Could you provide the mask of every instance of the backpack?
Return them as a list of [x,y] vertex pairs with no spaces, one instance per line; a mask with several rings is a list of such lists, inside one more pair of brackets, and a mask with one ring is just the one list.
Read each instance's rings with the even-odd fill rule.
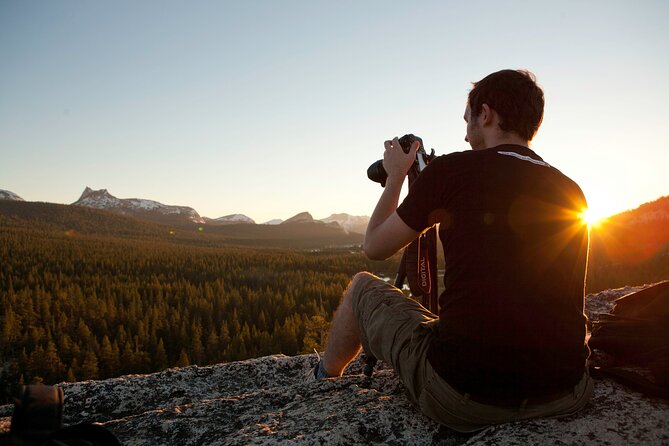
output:
[[[595,360],[590,370],[593,377],[610,377],[634,389],[650,396],[669,399],[669,281],[664,281],[642,290],[624,296],[616,300],[611,313],[600,315],[600,320],[593,322],[593,329],[589,344],[591,348],[605,352],[610,358],[610,364],[599,363]],[[631,366],[638,371],[629,370]]]
[[20,398],[15,398],[15,405],[9,433],[0,434],[0,446],[98,446],[122,446],[117,438],[108,430],[101,425],[85,423],[70,426],[63,428],[62,421],[64,398],[63,390],[57,386],[37,385],[22,386]]

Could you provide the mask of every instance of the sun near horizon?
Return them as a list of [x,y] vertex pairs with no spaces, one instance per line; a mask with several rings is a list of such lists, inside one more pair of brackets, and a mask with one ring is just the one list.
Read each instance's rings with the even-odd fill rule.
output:
[[580,219],[591,228],[596,228],[600,226],[605,223],[608,218],[620,212],[621,211],[614,211],[608,208],[601,206],[591,205],[586,208],[582,210],[579,216]]
[[616,213],[614,212],[610,212],[600,209],[593,207],[583,209],[579,215],[580,219],[591,228],[598,227],[604,223],[607,218]]
[[586,224],[591,228],[598,228],[606,224],[606,221],[613,216],[634,208],[639,206],[627,206],[619,199],[605,190],[599,189],[586,191],[587,203],[587,207],[581,210],[578,216],[582,222]]

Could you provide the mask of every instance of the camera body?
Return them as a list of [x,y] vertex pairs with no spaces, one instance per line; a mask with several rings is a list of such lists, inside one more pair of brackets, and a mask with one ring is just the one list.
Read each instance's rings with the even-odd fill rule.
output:
[[402,149],[405,153],[409,153],[412,145],[415,141],[419,141],[419,150],[422,149],[424,150],[423,142],[421,138],[412,134],[407,134],[398,139]]
[[[419,137],[412,134],[407,134],[398,139],[404,153],[409,153],[412,145],[415,141],[419,141],[419,148],[416,155],[416,159],[409,172],[410,181],[422,171],[429,161],[430,161],[435,157],[433,148],[430,155],[427,155],[424,148],[422,139]],[[378,160],[371,165],[367,171],[368,178],[373,181],[380,183],[382,187],[384,187],[387,179],[387,173],[383,166],[383,160]]]

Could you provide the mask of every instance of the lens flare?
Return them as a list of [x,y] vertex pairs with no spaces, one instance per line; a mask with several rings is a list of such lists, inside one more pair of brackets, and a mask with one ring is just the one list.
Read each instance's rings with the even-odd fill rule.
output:
[[607,216],[602,212],[598,212],[596,209],[588,208],[582,211],[579,216],[582,221],[590,227],[596,227],[600,225],[605,220]]

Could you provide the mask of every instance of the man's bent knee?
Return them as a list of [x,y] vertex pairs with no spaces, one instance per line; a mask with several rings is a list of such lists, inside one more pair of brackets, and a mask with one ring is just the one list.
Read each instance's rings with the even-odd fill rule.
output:
[[362,271],[354,275],[350,283],[350,288],[353,288],[359,286],[359,282],[365,281],[370,279],[371,278],[378,278],[373,274],[371,273],[366,271]]
[[369,272],[363,271],[355,274],[350,282],[348,287],[345,293],[345,297],[349,300],[359,297],[362,293],[361,292],[360,287],[364,286],[364,283],[372,279],[376,279],[377,277]]

